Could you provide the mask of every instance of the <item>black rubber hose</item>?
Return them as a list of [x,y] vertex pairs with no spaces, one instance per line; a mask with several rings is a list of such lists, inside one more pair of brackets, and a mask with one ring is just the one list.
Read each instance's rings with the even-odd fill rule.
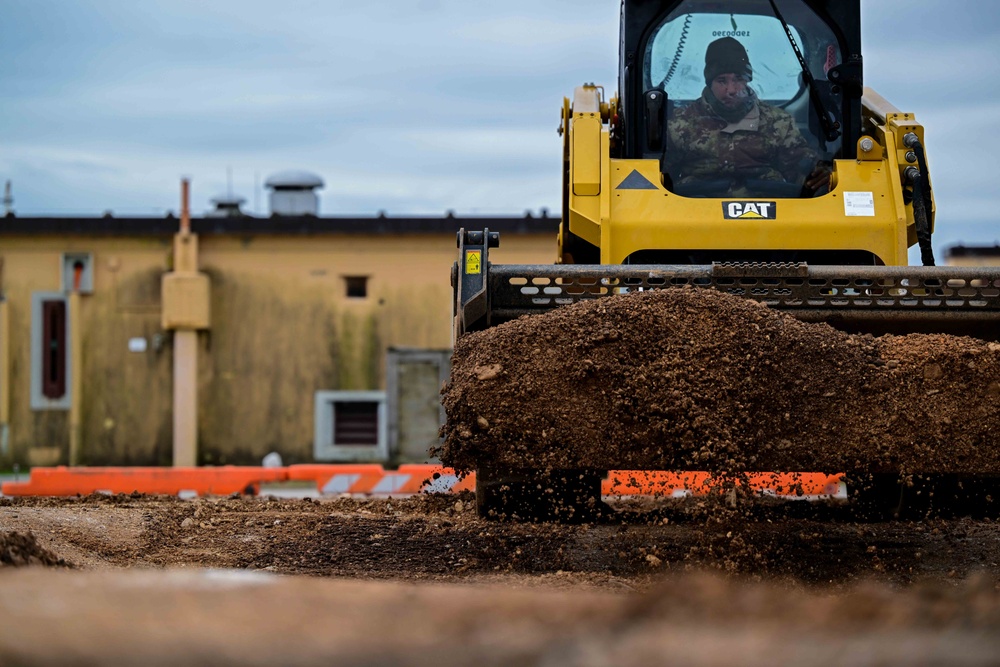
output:
[[922,262],[924,266],[935,266],[932,244],[932,237],[929,218],[929,211],[925,196],[925,176],[916,169],[911,167],[906,170],[913,187],[913,207],[917,238],[921,253]]
[[931,187],[924,149],[918,137],[913,133],[908,133],[904,138],[904,144],[914,152],[916,156],[919,170],[923,176],[922,193],[925,209],[929,218],[933,206],[932,199]]

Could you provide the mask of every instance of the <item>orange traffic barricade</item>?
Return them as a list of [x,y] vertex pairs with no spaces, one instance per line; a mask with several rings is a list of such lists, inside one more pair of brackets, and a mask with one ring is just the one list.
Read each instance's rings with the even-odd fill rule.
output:
[[201,495],[226,495],[234,493],[256,493],[261,483],[286,481],[288,471],[284,468],[243,467],[237,466],[172,468],[146,467],[60,467],[50,468],[32,468],[28,482],[5,482],[2,486],[2,494],[10,496],[36,495],[61,496],[100,492],[111,493],[179,494],[185,492]]

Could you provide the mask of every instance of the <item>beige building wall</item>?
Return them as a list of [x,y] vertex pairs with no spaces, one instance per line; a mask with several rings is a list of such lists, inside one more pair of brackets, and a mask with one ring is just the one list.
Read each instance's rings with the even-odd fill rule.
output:
[[[456,255],[454,231],[407,234],[330,233],[301,235],[268,233],[249,236],[214,234],[200,235],[200,269],[211,279],[211,328],[199,334],[199,462],[256,464],[269,451],[279,451],[287,462],[312,461],[314,393],[319,390],[385,388],[385,354],[388,347],[445,348],[451,346],[451,267]],[[0,380],[10,399],[7,450],[0,453],[0,466],[66,464],[68,453],[68,410],[32,410],[30,398],[31,366],[31,299],[34,292],[62,292],[62,253],[90,253],[93,258],[93,293],[81,296],[82,366],[80,463],[92,465],[167,465],[172,457],[172,334],[160,326],[161,277],[173,267],[171,237],[23,235],[0,235],[0,294],[4,294],[9,336],[0,346],[7,345],[8,377]],[[501,247],[490,252],[495,263],[551,263],[555,255],[555,235],[549,224],[537,233],[503,233]],[[367,297],[360,299],[346,296],[346,277],[367,277]],[[130,341],[145,340],[146,351],[130,351]]]

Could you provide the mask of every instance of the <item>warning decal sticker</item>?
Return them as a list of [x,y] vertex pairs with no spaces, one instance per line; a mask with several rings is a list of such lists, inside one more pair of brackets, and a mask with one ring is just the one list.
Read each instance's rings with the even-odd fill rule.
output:
[[657,190],[658,187],[635,169],[617,186],[616,190]]
[[845,216],[862,217],[875,217],[875,204],[872,192],[844,192],[844,196]]
[[482,255],[482,250],[466,250],[465,270],[465,274],[469,275],[474,274],[480,274],[482,271],[481,261]]

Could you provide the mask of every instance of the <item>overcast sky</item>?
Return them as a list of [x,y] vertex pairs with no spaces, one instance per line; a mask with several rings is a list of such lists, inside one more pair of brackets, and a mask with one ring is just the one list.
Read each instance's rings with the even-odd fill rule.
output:
[[[0,18],[0,182],[11,179],[18,214],[94,215],[110,209],[119,215],[159,215],[178,207],[179,177],[191,176],[194,212],[210,209],[209,198],[227,191],[227,168],[231,168],[233,192],[248,199],[247,211],[267,213],[266,195],[254,183],[290,167],[317,172],[328,184],[321,194],[322,214],[443,214],[515,214],[559,207],[561,145],[556,130],[562,97],[587,80],[615,89],[619,8],[617,0],[508,0],[494,3],[463,0],[380,0],[376,2],[318,0],[6,0]],[[1000,172],[994,164],[1000,153],[1000,3],[984,0],[864,0],[863,11],[866,82],[902,110],[914,112],[927,129],[927,146],[939,211],[936,244],[1000,242]]]

